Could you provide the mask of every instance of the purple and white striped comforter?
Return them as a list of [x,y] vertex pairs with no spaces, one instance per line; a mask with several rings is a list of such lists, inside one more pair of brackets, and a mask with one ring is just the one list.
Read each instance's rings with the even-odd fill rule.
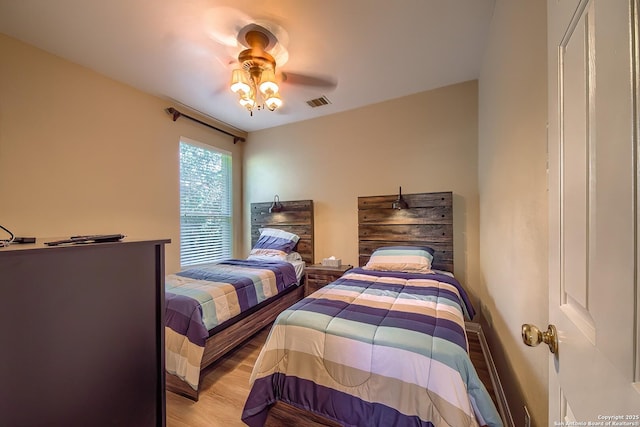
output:
[[217,263],[191,268],[176,274],[167,275],[165,279],[165,352],[166,370],[187,382],[194,390],[198,389],[201,362],[206,341],[209,336],[209,331],[218,325],[244,312],[293,285],[297,285],[297,278],[292,263],[281,261],[241,260],[232,259]]
[[252,387],[242,414],[243,421],[252,427],[263,426],[270,405],[279,401],[313,412],[347,426],[503,426],[498,413],[486,389],[478,377],[469,357],[464,317],[472,318],[474,313],[464,290],[453,277],[437,274],[409,274],[352,269],[337,280],[297,303],[278,317],[258,358],[251,377]]

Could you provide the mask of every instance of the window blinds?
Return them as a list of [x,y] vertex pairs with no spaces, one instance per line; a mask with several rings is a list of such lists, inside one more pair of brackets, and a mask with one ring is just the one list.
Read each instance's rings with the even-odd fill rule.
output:
[[180,212],[181,224],[180,255],[181,267],[230,258],[232,251],[232,220],[231,155],[213,148],[180,141]]

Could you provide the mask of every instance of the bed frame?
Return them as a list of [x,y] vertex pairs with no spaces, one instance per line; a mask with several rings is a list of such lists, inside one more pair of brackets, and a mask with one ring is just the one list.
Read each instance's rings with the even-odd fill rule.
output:
[[[202,383],[202,371],[274,321],[278,314],[304,297],[304,286],[294,286],[288,291],[279,294],[263,302],[247,312],[235,318],[228,320],[210,331],[210,335],[206,342],[200,370],[199,390],[195,390],[178,377],[166,372],[166,390],[176,393],[197,401]],[[314,217],[312,200],[282,201],[283,208],[281,212],[275,213],[270,213],[271,202],[251,204],[251,227],[252,247],[256,242],[259,236],[259,229],[265,227],[277,228],[297,234],[300,239],[295,249],[306,263],[313,264],[314,260]]]
[[[379,247],[397,245],[411,245],[428,246],[435,249],[433,268],[454,272],[453,244],[453,192],[434,192],[402,195],[407,204],[408,209],[394,210],[392,206],[399,196],[393,195],[358,197],[359,266],[364,266],[373,252]],[[282,402],[277,402],[270,410],[265,427],[273,427],[285,425],[294,425],[302,427],[314,427],[323,426],[340,427],[338,423]],[[497,406],[506,426],[514,426],[488,347],[482,335],[482,350],[489,369],[494,390],[498,401]],[[467,334],[482,334],[477,324],[467,324]]]

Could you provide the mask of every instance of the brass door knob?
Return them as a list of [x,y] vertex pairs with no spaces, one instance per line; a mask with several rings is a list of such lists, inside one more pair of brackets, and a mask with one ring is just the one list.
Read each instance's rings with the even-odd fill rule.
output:
[[558,339],[556,327],[553,325],[548,325],[547,331],[543,332],[539,330],[536,326],[529,324],[522,324],[522,339],[525,344],[533,347],[538,345],[542,342],[547,344],[551,353],[556,353],[558,349]]

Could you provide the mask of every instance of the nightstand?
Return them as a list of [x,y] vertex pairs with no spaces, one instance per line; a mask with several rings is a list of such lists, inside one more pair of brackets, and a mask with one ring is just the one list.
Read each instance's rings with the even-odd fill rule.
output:
[[316,264],[305,267],[305,297],[341,277],[344,273],[354,267],[351,265],[342,265],[339,267],[332,267],[324,266],[321,264]]

